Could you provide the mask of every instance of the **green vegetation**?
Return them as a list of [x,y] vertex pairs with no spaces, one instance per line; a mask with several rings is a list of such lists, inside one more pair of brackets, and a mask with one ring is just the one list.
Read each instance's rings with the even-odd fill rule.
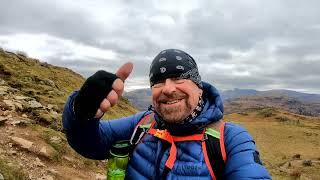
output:
[[8,161],[3,159],[0,159],[0,174],[2,174],[5,180],[21,180],[28,179],[28,177],[25,172],[21,171],[21,170],[18,166],[8,163]]
[[264,118],[275,116],[276,111],[272,108],[265,108],[267,109],[262,109],[257,112],[257,115]]
[[[58,132],[48,128],[42,128],[41,133],[42,131],[42,136],[46,143],[48,144],[55,149],[57,153],[54,155],[53,160],[57,161],[61,161],[62,157],[62,156],[66,154],[68,149],[68,145],[66,141],[66,139],[62,133]],[[61,140],[59,141],[53,141],[52,139],[53,137],[57,137]],[[39,128],[41,128],[40,126]]]
[[[56,110],[60,115],[54,117],[52,114],[44,112],[35,112],[37,111],[30,112],[35,122],[46,127],[52,128],[56,130],[61,130],[61,113],[68,96],[74,91],[79,89],[85,80],[82,76],[66,68],[59,67],[44,63],[36,59],[29,58],[23,53],[17,54],[9,52],[0,51],[0,77],[6,81],[8,85],[19,90],[23,95],[34,98],[43,105],[46,106],[49,104],[57,106]],[[134,114],[138,111],[125,99],[123,97],[117,106],[111,108],[110,111],[105,114],[104,119],[113,119]]]
[[[320,144],[319,140],[320,132],[320,118],[311,117],[298,115],[279,110],[262,109],[255,111],[248,112],[248,115],[234,114],[225,115],[225,119],[234,122],[243,126],[247,129],[254,138],[261,155],[262,160],[274,179],[292,179],[305,177],[309,177],[309,179],[320,179],[320,164],[313,163],[310,167],[310,161],[308,160],[318,161],[320,157],[320,153],[319,148]],[[285,167],[284,164],[291,164]],[[300,156],[296,159],[297,154]]]

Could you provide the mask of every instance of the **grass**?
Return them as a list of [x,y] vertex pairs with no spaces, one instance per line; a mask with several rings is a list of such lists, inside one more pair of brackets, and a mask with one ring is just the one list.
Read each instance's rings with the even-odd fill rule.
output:
[[4,178],[6,180],[23,180],[28,179],[28,177],[26,173],[22,171],[21,170],[17,165],[10,164],[10,166],[8,162],[8,161],[4,159],[0,159],[0,173]]
[[[291,179],[299,175],[298,171],[302,174],[306,174],[315,179],[320,179],[320,167],[318,166],[301,167],[290,174],[279,171],[279,166],[293,159],[292,157],[297,154],[300,154],[302,159],[316,159],[320,157],[319,143],[320,129],[320,119],[313,118],[304,116],[304,118],[288,113],[284,113],[280,111],[275,111],[271,117],[268,115],[265,117],[258,115],[257,117],[257,112],[251,112],[245,116],[238,114],[230,114],[225,117],[226,120],[234,122],[243,126],[248,130],[255,140],[263,161],[269,171],[273,177],[273,179]],[[269,110],[265,110],[266,114],[270,114]]]
[[[85,80],[82,76],[66,68],[54,66],[40,61],[36,59],[28,58],[22,54],[22,55],[0,51],[0,77],[6,81],[8,85],[17,89],[25,96],[33,97],[43,105],[53,104],[58,106],[58,113],[62,113],[64,105],[69,95],[74,91],[79,89]],[[137,111],[126,99],[122,98],[118,105],[110,109],[110,111],[104,115],[104,119],[114,119],[130,115],[136,113]],[[41,114],[34,119],[39,121],[38,123],[46,127],[50,127],[56,130],[60,130],[61,117],[53,117],[49,114]]]
[[[99,161],[94,160],[83,157],[76,152],[70,147],[64,134],[62,133],[49,128],[47,128],[40,126],[33,126],[34,131],[40,132],[41,134],[42,139],[49,145],[55,149],[57,153],[54,156],[51,160],[58,163],[68,164],[72,163],[72,165],[82,166],[87,169],[96,172],[102,169],[103,163]],[[73,160],[74,158],[74,162],[68,162],[62,158],[64,157],[62,156],[67,156],[72,158]],[[58,137],[62,140],[59,142],[55,142],[50,139],[53,137]]]
[[[44,128],[40,131],[42,131],[42,136],[46,143],[48,144],[55,149],[57,153],[54,155],[53,160],[57,161],[57,162],[62,160],[62,156],[66,154],[67,153],[67,149],[69,148],[65,138],[62,134],[62,133],[56,131],[48,128]],[[53,137],[59,137],[61,140],[61,142],[54,142],[50,139]]]

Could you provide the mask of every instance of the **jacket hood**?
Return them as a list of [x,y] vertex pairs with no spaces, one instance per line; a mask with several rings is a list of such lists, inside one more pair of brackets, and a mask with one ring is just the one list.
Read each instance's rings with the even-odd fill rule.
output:
[[204,128],[209,124],[218,121],[223,118],[223,103],[220,95],[217,89],[213,86],[208,83],[204,82],[202,82],[203,86],[203,94],[202,98],[204,99],[205,103],[204,107],[200,114],[195,118],[191,121],[183,124],[171,124],[164,122],[161,118],[156,112],[155,115],[155,119],[160,127],[157,128],[165,128],[169,130],[172,135],[180,136],[184,135],[188,135],[197,133],[201,133]]

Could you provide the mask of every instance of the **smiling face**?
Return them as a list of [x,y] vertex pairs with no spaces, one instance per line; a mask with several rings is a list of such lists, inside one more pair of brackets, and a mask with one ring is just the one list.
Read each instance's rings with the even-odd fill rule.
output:
[[173,123],[177,123],[182,121],[193,112],[197,105],[200,97],[202,94],[202,90],[194,82],[189,79],[179,79],[169,78],[165,80],[158,82],[151,87],[152,93],[152,100],[155,110],[166,122]]

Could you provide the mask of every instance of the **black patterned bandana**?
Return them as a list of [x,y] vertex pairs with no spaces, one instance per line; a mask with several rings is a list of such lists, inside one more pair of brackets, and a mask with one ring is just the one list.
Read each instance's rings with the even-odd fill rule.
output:
[[201,78],[199,74],[197,65],[195,61],[190,55],[183,51],[175,49],[168,49],[160,52],[154,59],[151,65],[149,74],[150,82],[151,87],[160,81],[164,80],[168,78],[174,78],[189,79],[193,81],[199,88],[202,88]]

